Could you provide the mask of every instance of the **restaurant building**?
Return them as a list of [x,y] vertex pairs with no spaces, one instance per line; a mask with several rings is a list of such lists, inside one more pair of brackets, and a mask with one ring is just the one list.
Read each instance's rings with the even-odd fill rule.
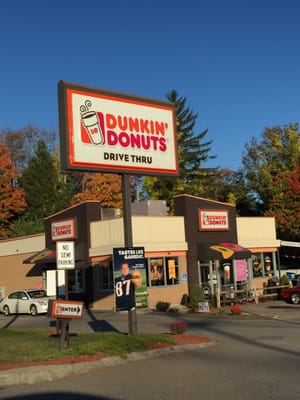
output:
[[[246,288],[248,292],[254,287],[261,288],[269,273],[278,274],[277,253],[281,242],[276,239],[274,218],[252,218],[237,217],[234,205],[213,201],[189,195],[179,195],[174,198],[175,216],[168,216],[164,202],[148,201],[132,205],[132,239],[134,247],[143,247],[145,256],[148,300],[148,307],[155,308],[157,301],[166,301],[175,306],[180,304],[195,284],[200,284],[204,289],[208,299],[213,299],[217,292],[223,292],[225,297],[233,291],[237,294]],[[124,247],[124,228],[120,210],[102,209],[98,201],[86,201],[62,211],[45,219],[45,234],[5,240],[0,241],[0,288],[3,296],[14,290],[32,287],[44,287],[50,295],[67,296],[71,300],[82,300],[88,308],[100,310],[114,310],[113,248]],[[57,269],[56,245],[57,241],[73,241],[75,246],[75,268],[67,271]]]

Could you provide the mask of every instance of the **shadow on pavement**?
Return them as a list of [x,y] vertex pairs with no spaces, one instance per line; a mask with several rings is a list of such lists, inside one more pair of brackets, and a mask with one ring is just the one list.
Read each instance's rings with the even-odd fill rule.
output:
[[2,329],[6,329],[10,327],[10,325],[11,325],[17,320],[18,316],[17,314],[15,315],[8,321],[6,325],[2,327]]
[[59,400],[114,400],[114,399],[110,397],[96,396],[86,394],[82,393],[83,394],[78,394],[71,392],[48,392],[50,393],[29,394],[17,396],[10,397],[6,397],[7,400],[54,400],[52,399]]
[[87,311],[88,314],[92,320],[89,324],[93,331],[98,332],[115,332],[119,333],[120,331],[118,330],[105,320],[98,320],[89,308]]

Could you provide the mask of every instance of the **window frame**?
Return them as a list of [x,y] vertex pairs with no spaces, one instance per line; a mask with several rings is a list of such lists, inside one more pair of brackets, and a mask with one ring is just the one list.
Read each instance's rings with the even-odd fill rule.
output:
[[[180,284],[180,256],[158,256],[156,257],[150,257],[146,258],[147,282],[147,287],[150,288],[167,287],[172,286],[176,286]],[[169,278],[171,265],[170,267],[169,261],[174,259],[174,271],[177,278]],[[175,281],[170,283],[171,279]]]

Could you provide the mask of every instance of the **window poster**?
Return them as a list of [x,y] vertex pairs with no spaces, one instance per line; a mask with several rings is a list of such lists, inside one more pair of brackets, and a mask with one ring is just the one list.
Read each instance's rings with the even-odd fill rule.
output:
[[125,247],[123,248],[114,248],[113,251],[114,279],[115,297],[116,311],[129,310],[136,308],[146,308],[148,304],[147,282],[146,277],[146,261],[144,255],[144,247]]
[[235,265],[236,281],[246,281],[247,279],[247,265],[246,260],[242,259],[239,259],[234,261]]

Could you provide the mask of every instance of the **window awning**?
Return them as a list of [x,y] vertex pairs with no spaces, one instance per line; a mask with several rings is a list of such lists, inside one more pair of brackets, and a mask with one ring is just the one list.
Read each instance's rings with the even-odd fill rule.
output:
[[[23,260],[23,264],[34,264],[39,265],[56,264],[57,259],[56,254],[57,256],[56,250],[53,250],[46,248],[42,250]],[[75,249],[75,256],[76,266],[79,267],[84,267],[88,266],[88,259],[85,259],[82,254],[82,249],[80,246],[76,246]]]
[[300,242],[284,241],[282,241],[280,242],[281,246],[291,247],[295,247],[300,248]]
[[23,259],[23,264],[45,264],[56,263],[56,251],[45,248],[45,249],[36,253],[24,260]]
[[203,260],[210,260],[235,259],[244,259],[251,258],[251,253],[248,249],[243,247],[238,244],[229,242],[202,242],[197,244],[197,253],[198,259]]

